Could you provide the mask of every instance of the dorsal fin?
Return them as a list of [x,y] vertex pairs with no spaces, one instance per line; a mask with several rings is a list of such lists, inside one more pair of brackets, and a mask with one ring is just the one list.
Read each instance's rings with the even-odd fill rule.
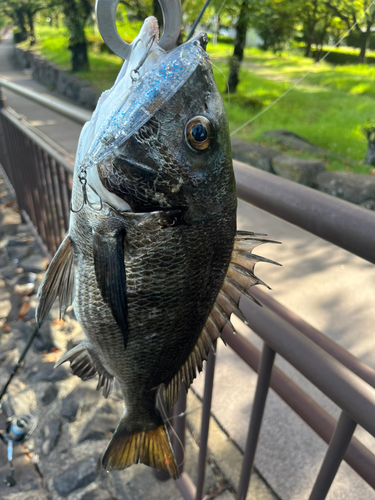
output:
[[236,235],[230,263],[221,289],[204,327],[193,350],[186,361],[168,384],[164,386],[164,399],[169,409],[176,403],[182,382],[183,380],[187,390],[196,377],[198,372],[202,371],[203,361],[207,360],[210,351],[221,334],[223,327],[228,324],[234,329],[230,321],[231,314],[233,313],[246,323],[246,319],[238,306],[241,295],[245,295],[260,305],[262,305],[246,291],[254,285],[261,284],[270,288],[254,274],[254,268],[257,262],[266,262],[279,265],[275,262],[251,253],[254,248],[264,243],[279,243],[279,242],[265,239],[263,234],[258,234],[242,231],[238,231]]
[[74,289],[74,254],[72,241],[68,233],[64,239],[52,260],[46,272],[39,289],[38,294],[39,301],[36,310],[36,320],[39,327],[43,324],[56,298],[59,297],[60,313],[60,318],[64,313],[66,308],[70,306],[73,301]]
[[70,366],[74,374],[81,378],[84,381],[89,380],[99,374],[99,378],[96,390],[103,388],[103,395],[106,399],[110,392],[112,386],[113,378],[103,366],[98,359],[94,360],[84,343],[81,343],[76,346],[65,353],[56,364],[55,368],[68,361],[70,362]]

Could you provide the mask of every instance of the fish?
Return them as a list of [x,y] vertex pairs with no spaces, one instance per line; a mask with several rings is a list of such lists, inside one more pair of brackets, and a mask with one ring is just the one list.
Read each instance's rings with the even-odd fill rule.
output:
[[251,252],[256,246],[269,241],[264,235],[236,230],[237,199],[231,152],[228,122],[220,93],[215,83],[210,60],[206,51],[207,35],[201,32],[191,40],[167,52],[158,46],[158,26],[155,17],[146,19],[133,45],[130,58],[125,62],[113,87],[102,94],[92,118],[83,128],[77,151],[73,183],[69,230],[50,264],[39,289],[36,319],[39,326],[44,322],[55,300],[59,299],[61,315],[71,304],[85,336],[84,340],[62,356],[56,366],[69,361],[73,373],[83,380],[98,377],[97,389],[107,398],[116,379],[124,397],[125,408],[120,421],[103,455],[102,464],[106,470],[120,470],[139,462],[167,472],[175,479],[180,475],[163,418],[156,406],[158,394],[162,393],[168,410],[174,405],[183,386],[187,390],[202,368],[225,325],[229,324],[232,312],[246,322],[238,304],[242,294],[254,300],[248,290],[252,285],[265,284],[253,273],[256,262],[272,262]]

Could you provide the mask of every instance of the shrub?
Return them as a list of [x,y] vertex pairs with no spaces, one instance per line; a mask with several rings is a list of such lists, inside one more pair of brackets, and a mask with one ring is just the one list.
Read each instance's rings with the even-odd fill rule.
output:
[[25,41],[27,38],[27,33],[23,32],[19,30],[14,30],[13,33],[13,40],[15,44]]
[[[335,49],[332,52],[330,48],[325,49],[323,48],[320,52],[320,58],[325,57],[327,53],[329,53],[325,60],[330,63],[338,65],[353,64],[359,63],[358,62],[359,53],[345,50],[346,49],[340,50]],[[375,55],[369,54],[366,59],[368,64],[375,64]],[[317,49],[312,49],[312,57],[315,57],[315,52],[316,54]]]
[[375,120],[367,120],[363,125],[362,127],[362,131],[365,136],[369,141],[374,142],[375,140]]

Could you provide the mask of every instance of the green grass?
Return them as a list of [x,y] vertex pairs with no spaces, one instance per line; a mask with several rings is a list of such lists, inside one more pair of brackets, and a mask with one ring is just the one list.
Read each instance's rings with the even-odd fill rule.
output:
[[[226,62],[232,51],[232,46],[218,43],[215,47],[209,45],[208,50],[214,64],[213,69],[216,80],[225,102],[231,131],[242,125],[270,104],[306,73],[311,72],[301,83],[267,111],[250,124],[237,133],[236,137],[251,142],[264,142],[263,133],[268,130],[277,129],[287,129],[303,137],[317,146],[350,159],[348,163],[328,156],[323,156],[328,170],[345,170],[360,173],[369,173],[369,167],[361,164],[366,152],[367,143],[361,131],[362,124],[367,120],[375,118],[375,66],[365,65],[333,66],[324,62],[317,65],[310,59],[302,57],[297,53],[284,53],[279,56],[256,49],[246,49],[244,63],[240,75],[241,80],[236,95],[228,96],[226,92],[226,79],[228,75],[228,66]],[[46,58],[63,67],[69,68],[70,56],[67,33],[63,28],[58,29],[40,24],[37,29],[38,42],[35,48]],[[112,85],[123,62],[116,56],[91,50],[89,54],[91,70],[77,75],[89,81],[99,90],[105,90]],[[316,158],[312,154],[288,149],[286,154],[292,154],[308,158]],[[124,32],[129,33],[129,27],[124,23]],[[139,28],[137,26],[131,34],[135,36]],[[94,34],[89,31],[88,35],[95,38]]]
[[[355,161],[357,165],[326,157],[327,170],[346,170],[359,173],[369,173],[369,167],[361,164],[366,152],[367,142],[361,131],[362,124],[368,119],[375,116],[375,67],[366,65],[334,67],[324,62],[317,65],[311,60],[294,54],[284,54],[280,57],[268,52],[263,52],[257,49],[246,49],[244,67],[240,72],[241,81],[235,96],[225,96],[231,131],[235,129],[256,115],[291,87],[294,82],[310,70],[311,72],[300,84],[256,120],[236,134],[237,137],[250,142],[261,142],[265,131],[275,129],[287,129],[303,137],[317,146]],[[211,57],[215,64],[227,78],[228,72],[227,64],[222,62],[224,57],[230,53],[230,49],[222,45],[211,49]],[[224,92],[226,84],[224,76],[214,66],[214,74],[220,90]],[[317,155],[294,152],[300,156],[313,158]]]

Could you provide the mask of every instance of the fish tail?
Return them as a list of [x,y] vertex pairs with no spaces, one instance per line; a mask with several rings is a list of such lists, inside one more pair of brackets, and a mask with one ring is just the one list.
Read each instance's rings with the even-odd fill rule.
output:
[[178,469],[167,431],[160,416],[155,413],[155,417],[151,423],[146,426],[141,427],[138,423],[134,423],[130,421],[129,417],[125,416],[121,419],[103,456],[102,460],[102,464],[105,470],[121,470],[139,462],[168,473],[175,479],[179,477]]

